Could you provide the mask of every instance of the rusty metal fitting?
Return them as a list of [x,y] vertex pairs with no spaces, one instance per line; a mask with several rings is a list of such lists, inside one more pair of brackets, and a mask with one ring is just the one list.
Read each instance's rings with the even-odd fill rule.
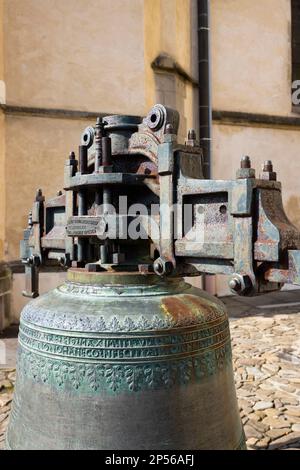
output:
[[39,256],[37,255],[32,255],[26,259],[25,264],[31,265],[32,266],[36,266],[36,267],[40,266],[41,262],[41,260]]
[[155,131],[156,131],[162,127],[164,121],[164,117],[163,112],[160,105],[155,105],[150,111],[146,118],[146,123],[149,128]]
[[145,275],[149,274],[154,272],[153,267],[153,265],[149,264],[139,264],[138,267],[139,273]]
[[42,193],[42,189],[37,189],[36,194],[35,201],[39,202],[43,202],[45,199],[45,198]]
[[174,130],[172,124],[168,123],[166,126],[165,131],[166,134],[173,134],[174,132]]
[[234,274],[229,281],[229,287],[232,292],[242,296],[245,295],[250,295],[254,288],[253,283],[249,275],[246,275]]
[[196,140],[196,133],[194,129],[190,129],[188,132],[188,140]]
[[255,169],[251,168],[251,161],[249,156],[243,156],[240,162],[240,167],[237,171],[236,176],[237,179],[251,178],[255,178]]
[[28,226],[30,229],[33,225],[32,215],[32,211],[29,211],[28,216]]
[[198,147],[199,145],[199,143],[196,138],[196,133],[194,129],[190,129],[188,132],[188,135],[186,140],[185,141],[185,145],[192,147]]
[[245,169],[251,168],[251,161],[249,156],[245,156],[241,158],[240,164],[240,168]]
[[113,265],[114,264],[120,264],[125,262],[125,254],[123,253],[113,253],[112,258]]
[[273,171],[273,165],[271,160],[266,160],[262,166],[262,172],[260,175],[260,179],[270,181],[276,181],[277,179],[277,173]]
[[101,264],[95,263],[89,263],[85,265],[85,270],[86,268],[88,272],[99,272],[103,270],[100,265]]
[[153,266],[154,272],[158,275],[162,276],[171,274],[174,268],[173,264],[171,261],[163,259],[164,258],[159,258],[154,262]]
[[93,127],[92,126],[88,126],[84,131],[82,134],[81,139],[81,145],[83,145],[89,148],[91,147],[94,141],[95,133],[95,131]]

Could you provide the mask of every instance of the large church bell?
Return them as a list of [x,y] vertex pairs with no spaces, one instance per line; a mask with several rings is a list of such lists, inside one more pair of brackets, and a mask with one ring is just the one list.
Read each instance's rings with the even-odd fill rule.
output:
[[[33,298],[24,308],[21,316],[16,386],[5,446],[10,449],[244,449],[245,444],[234,384],[229,327],[226,309],[222,302],[183,280],[200,274],[228,274],[231,291],[241,295],[253,295],[280,288],[284,282],[299,283],[300,257],[300,234],[288,221],[282,208],[281,187],[268,161],[258,179],[248,157],[243,158],[235,180],[208,180],[203,177],[202,152],[191,130],[184,145],[177,144],[179,117],[178,112],[156,104],[143,120],[127,116],[107,116],[83,131],[78,154],[71,152],[64,169],[64,192],[45,203],[41,190],[37,192],[21,246],[22,259],[25,264],[26,288],[24,294]],[[38,273],[43,265],[56,265],[68,270],[65,283],[38,298]]]

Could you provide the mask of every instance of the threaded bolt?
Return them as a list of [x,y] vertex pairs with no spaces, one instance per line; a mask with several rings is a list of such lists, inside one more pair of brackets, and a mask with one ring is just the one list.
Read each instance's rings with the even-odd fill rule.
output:
[[188,132],[188,140],[196,140],[196,133],[194,129],[190,129]]
[[172,124],[168,123],[166,126],[165,133],[168,134],[173,134],[174,132]]
[[230,289],[236,292],[238,292],[241,288],[241,284],[239,280],[235,278],[234,278],[229,281],[229,285]]
[[263,167],[263,171],[266,172],[273,172],[273,165],[271,160],[266,160],[264,163]]
[[251,167],[251,161],[249,156],[245,156],[243,157],[242,158],[240,163],[240,167],[243,169],[250,169]]

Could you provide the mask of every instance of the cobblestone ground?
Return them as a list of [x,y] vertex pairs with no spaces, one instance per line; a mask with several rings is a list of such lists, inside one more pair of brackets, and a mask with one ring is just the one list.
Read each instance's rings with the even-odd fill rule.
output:
[[[248,316],[241,318],[230,319],[233,351],[233,358],[237,392],[241,416],[246,434],[248,449],[300,449],[300,314],[280,314],[272,316]],[[15,377],[14,369],[0,369],[0,450],[4,445],[4,434],[7,424]]]
[[4,434],[7,426],[11,403],[13,391],[13,387],[15,382],[15,369],[0,369],[0,449],[3,449],[4,445]]
[[295,314],[278,314],[270,317],[250,316],[231,320],[231,330],[236,387],[240,410],[246,436],[248,449],[300,449],[300,313]]

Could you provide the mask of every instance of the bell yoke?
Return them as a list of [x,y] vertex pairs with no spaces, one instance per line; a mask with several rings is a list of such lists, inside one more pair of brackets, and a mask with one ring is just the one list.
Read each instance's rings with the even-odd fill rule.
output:
[[[21,246],[21,256],[25,266],[25,295],[34,299],[27,304],[21,314],[16,386],[5,446],[12,449],[244,449],[245,441],[238,408],[234,383],[228,318],[225,306],[218,299],[187,283],[182,279],[204,273],[229,275],[229,289],[240,295],[253,295],[279,289],[285,282],[300,284],[300,234],[287,218],[282,206],[281,189],[270,161],[265,161],[260,178],[256,178],[249,157],[243,157],[234,180],[204,180],[202,153],[194,131],[190,129],[184,146],[177,143],[179,116],[177,112],[158,104],[153,107],[144,119],[131,116],[110,116],[97,119],[96,125],[87,127],[81,137],[78,156],[71,152],[64,169],[64,191],[46,203],[41,190],[37,192]],[[68,272],[64,284],[38,297],[38,274],[45,266],[55,266]]]

